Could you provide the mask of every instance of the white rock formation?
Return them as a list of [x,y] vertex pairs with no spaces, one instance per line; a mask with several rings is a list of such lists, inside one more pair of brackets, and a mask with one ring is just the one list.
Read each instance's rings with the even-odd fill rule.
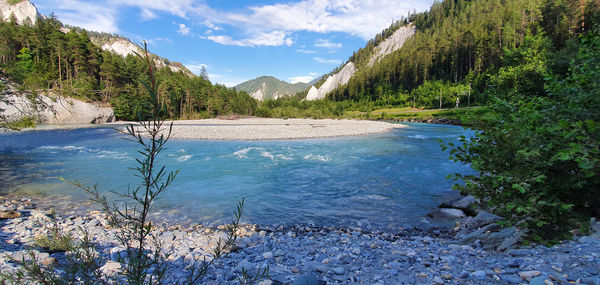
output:
[[265,95],[266,86],[266,82],[263,82],[262,86],[263,87],[251,93],[250,96],[259,101],[262,101]]
[[36,122],[44,124],[94,124],[112,122],[114,119],[114,114],[112,108],[108,107],[104,107],[97,104],[84,102],[76,99],[64,97],[50,93],[51,94],[38,95],[37,104],[35,104],[25,97],[17,95],[11,95],[6,98],[9,104],[0,101],[0,110],[4,110],[0,115],[4,116],[8,121],[13,121],[25,116],[30,116],[35,118]]
[[322,99],[330,92],[339,86],[347,83],[354,74],[356,70],[353,62],[348,62],[338,73],[329,76],[323,85],[318,89],[314,86],[311,87],[307,95],[306,100],[315,100]]
[[38,95],[36,99],[32,102],[25,94],[19,92],[6,80],[0,78],[0,83],[4,84],[4,89],[0,95],[0,118],[9,121],[14,121],[26,116],[34,117],[36,122],[44,124],[92,124],[112,122],[114,118],[113,108],[101,106],[95,103],[89,103],[79,100],[58,95],[53,92],[49,92]]
[[407,26],[401,27],[397,30],[389,37],[375,47],[375,53],[370,59],[367,66],[371,66],[381,58],[399,49],[404,45],[405,41],[414,35],[416,31],[416,29],[414,25]]
[[141,48],[127,40],[119,38],[115,39],[111,39],[109,43],[105,43],[101,48],[104,50],[118,54],[124,57],[130,54],[135,56],[135,53],[141,54],[142,52]]
[[2,19],[6,21],[10,20],[11,15],[15,15],[18,24],[22,24],[26,19],[30,19],[31,23],[35,23],[40,15],[36,7],[32,3],[27,0],[23,1],[13,5],[9,4],[7,0],[0,0],[0,11]]
[[[401,27],[388,38],[375,47],[375,52],[368,61],[368,66],[371,66],[381,58],[401,48],[407,39],[411,37],[415,34],[416,29],[413,24],[408,26]],[[329,76],[325,82],[321,87],[317,88],[314,86],[311,87],[307,95],[306,100],[316,100],[325,98],[327,94],[339,86],[346,84],[354,74],[356,70],[353,62],[349,62],[337,73]]]

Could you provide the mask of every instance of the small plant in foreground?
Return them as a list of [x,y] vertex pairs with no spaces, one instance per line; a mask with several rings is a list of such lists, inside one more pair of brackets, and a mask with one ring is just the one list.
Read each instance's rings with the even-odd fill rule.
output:
[[[165,282],[169,252],[162,252],[163,245],[160,239],[153,233],[154,227],[149,218],[149,214],[156,199],[174,180],[179,171],[167,172],[164,166],[157,166],[157,157],[164,148],[171,135],[172,123],[166,128],[162,106],[159,100],[157,87],[148,50],[144,43],[144,59],[149,66],[150,84],[142,83],[147,89],[150,95],[147,101],[151,111],[149,121],[142,121],[139,114],[139,126],[129,125],[126,132],[132,140],[142,147],[138,152],[143,157],[135,159],[138,165],[135,169],[137,177],[141,178],[142,182],[138,187],[128,189],[127,193],[117,195],[126,201],[122,204],[111,202],[99,192],[96,185],[89,187],[76,182],[69,182],[90,194],[91,200],[100,204],[107,215],[110,225],[116,229],[115,238],[125,249],[125,254],[118,254],[117,261],[122,265],[121,278],[102,275],[99,264],[104,264],[90,240],[88,234],[84,231],[83,239],[76,241],[70,239],[70,234],[61,232],[57,224],[49,237],[39,239],[41,245],[55,245],[66,251],[69,260],[67,269],[58,274],[51,266],[41,267],[33,251],[29,260],[16,261],[22,265],[18,281],[29,280],[43,284],[81,284],[102,283],[161,284]],[[223,256],[228,248],[232,247],[236,240],[244,205],[243,198],[234,212],[235,219],[227,228],[227,238],[223,240],[219,239],[213,253],[213,258],[209,261],[204,260],[201,265],[188,267],[189,273],[186,283],[195,284],[200,283],[215,260]],[[244,280],[257,280],[268,275],[268,268],[260,269],[258,275],[243,274]]]

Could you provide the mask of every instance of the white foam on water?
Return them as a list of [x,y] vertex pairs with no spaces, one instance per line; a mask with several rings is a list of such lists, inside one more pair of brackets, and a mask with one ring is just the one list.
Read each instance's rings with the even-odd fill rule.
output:
[[293,158],[291,157],[289,157],[283,154],[279,154],[275,156],[278,157],[276,158],[283,160],[293,160]]
[[426,136],[422,135],[414,135],[412,136],[407,136],[410,138],[423,140],[427,138]]
[[248,158],[248,154],[251,150],[262,151],[266,151],[265,149],[258,147],[248,147],[237,151],[232,154],[238,158]]
[[182,162],[189,160],[192,156],[193,158],[193,155],[184,155],[179,157],[178,156],[177,161]]
[[272,160],[275,158],[270,152],[266,151],[262,151],[260,154],[261,158],[262,157],[268,158]]
[[82,146],[75,146],[69,145],[67,146],[43,146],[39,147],[39,149],[56,150],[82,150],[85,148]]
[[101,158],[105,158],[121,160],[125,160],[130,158],[127,154],[126,152],[105,151],[104,151],[98,151],[96,156],[94,157]]
[[332,159],[328,156],[310,154],[303,157],[306,160],[317,160],[325,162],[327,162],[331,160]]

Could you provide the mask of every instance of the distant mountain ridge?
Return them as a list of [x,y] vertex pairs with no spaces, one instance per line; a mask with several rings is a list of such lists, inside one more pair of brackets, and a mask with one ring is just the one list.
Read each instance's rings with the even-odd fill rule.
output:
[[271,76],[262,76],[255,79],[244,82],[234,87],[237,91],[244,91],[251,95],[254,98],[260,101],[271,99],[275,99],[283,97],[288,97],[307,90],[311,83],[303,83],[301,82],[293,84],[283,81]]

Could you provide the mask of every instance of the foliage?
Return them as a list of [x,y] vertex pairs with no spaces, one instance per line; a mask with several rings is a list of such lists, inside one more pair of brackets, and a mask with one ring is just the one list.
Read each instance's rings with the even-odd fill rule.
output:
[[26,128],[31,128],[35,127],[35,120],[33,117],[29,116],[24,116],[17,120],[9,120],[4,117],[5,116],[0,116],[0,127],[7,128],[13,130],[20,130]]
[[[6,22],[0,19],[0,72],[5,74],[28,90],[51,89],[63,95],[75,97],[88,101],[100,101],[112,104],[115,109],[120,109],[116,113],[117,119],[136,120],[135,113],[149,110],[139,102],[150,96],[141,82],[148,81],[148,75],[144,73],[146,63],[139,58],[131,55],[125,57],[102,50],[92,42],[92,37],[99,45],[118,36],[107,34],[100,34],[71,27],[66,33],[62,30],[63,26],[54,16],[44,19],[39,19],[33,24],[18,25],[14,22]],[[161,95],[159,100],[166,108],[166,115],[171,118],[196,118],[235,114],[252,115],[257,105],[256,101],[244,92],[237,92],[224,86],[211,84],[206,76],[192,76],[182,71],[174,72],[167,66],[163,66],[166,60],[152,54],[150,63],[155,71],[157,87]],[[147,118],[150,113],[143,113]]]
[[[599,216],[600,196],[600,99],[597,79],[600,74],[600,32],[596,30],[582,37],[581,46],[576,58],[572,62],[568,76],[562,80],[549,75],[544,82],[535,81],[537,86],[510,88],[505,96],[496,98],[490,108],[493,114],[488,122],[482,125],[482,131],[473,138],[463,139],[464,145],[452,149],[455,160],[469,163],[480,175],[455,176],[465,181],[465,185],[455,186],[460,190],[485,199],[500,214],[514,224],[529,228],[531,239],[552,241],[568,237],[573,229],[586,230],[590,216]],[[527,61],[522,61],[512,70],[538,70],[538,74],[545,74],[546,70],[531,67],[544,65],[544,57],[529,56]],[[539,38],[532,40],[533,45],[523,45],[517,52],[523,54],[543,54],[546,41]],[[510,77],[515,86],[519,86],[519,77]]]

